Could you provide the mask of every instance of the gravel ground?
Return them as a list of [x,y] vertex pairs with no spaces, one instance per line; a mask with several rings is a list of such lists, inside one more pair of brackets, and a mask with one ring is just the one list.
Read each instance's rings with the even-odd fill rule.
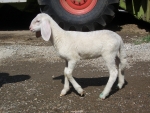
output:
[[[6,27],[2,20],[6,20],[0,18],[0,24],[3,26],[0,26],[0,94],[0,113],[149,113],[150,111],[150,47],[150,43],[145,43],[138,45],[134,45],[134,41],[141,38],[146,35],[150,33],[149,24],[147,28],[147,23],[140,22],[129,16],[124,14],[124,16],[121,14],[107,28],[116,32],[121,35],[125,43],[125,47],[127,55],[128,65],[125,74],[126,83],[123,89],[117,90],[113,87],[111,92],[107,99],[102,101],[98,97],[104,88],[108,80],[108,72],[105,66],[105,64],[102,58],[87,60],[80,61],[76,67],[73,74],[78,83],[82,86],[85,91],[85,96],[80,97],[70,84],[70,90],[66,96],[59,97],[60,91],[62,90],[64,82],[63,76],[63,72],[65,64],[63,60],[58,57],[57,54],[51,44],[43,41],[41,38],[35,38],[34,34],[30,33],[28,30],[24,30],[29,27],[26,21],[24,25],[20,27],[22,20],[13,23],[20,23],[15,26],[9,27],[8,23]],[[16,19],[10,18],[14,21]],[[127,17],[126,21],[123,20]],[[31,17],[27,19],[29,21]],[[13,28],[16,31],[12,31]],[[118,83],[116,82],[114,86]]]
[[[19,60],[26,61],[39,61],[39,59],[43,61],[41,62],[59,62],[59,61],[63,62],[63,60],[59,58],[53,46],[42,46],[24,45],[18,45],[14,44],[16,45],[4,45],[0,46],[0,62],[4,62],[0,64],[1,65],[7,65],[7,61],[10,59],[11,60],[15,60],[15,61]],[[130,44],[131,43],[127,43],[123,46],[125,46],[126,53],[128,57],[127,58],[129,63],[128,67],[130,67],[134,62],[145,61],[145,62],[150,61],[150,50],[149,52],[150,47],[150,43],[146,43],[138,45]],[[97,59],[93,59],[89,60],[81,61],[81,64],[79,61],[79,64],[83,66],[88,65],[92,65],[90,66],[96,67],[98,68],[103,66],[104,64],[102,57]],[[100,63],[97,63],[98,62]]]
[[103,112],[107,113],[112,112],[125,113],[129,112],[136,113],[149,113],[150,101],[150,54],[149,47],[150,49],[150,44],[144,44],[136,45],[129,43],[125,43],[125,47],[128,58],[129,65],[127,66],[126,75],[126,85],[122,90],[118,91],[113,89],[110,95],[107,99],[103,101],[99,100],[98,95],[103,89],[107,82],[108,78],[108,72],[106,69],[105,64],[102,58],[95,59],[89,60],[84,60],[79,62],[74,72],[75,78],[78,82],[84,89],[86,92],[84,97],[80,97],[74,89],[70,85],[71,89],[70,91],[65,97],[59,97],[59,93],[63,87],[63,75],[64,61],[57,56],[57,54],[52,46],[41,46],[25,44],[9,44],[4,45],[3,43],[0,47],[0,70],[1,68],[0,77],[0,112],[5,113],[9,112],[14,113],[18,112],[27,113],[27,112],[31,113],[35,112],[52,113],[96,113]]

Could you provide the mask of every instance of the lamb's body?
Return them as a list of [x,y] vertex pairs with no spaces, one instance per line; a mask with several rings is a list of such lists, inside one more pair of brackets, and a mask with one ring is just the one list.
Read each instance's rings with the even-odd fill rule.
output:
[[[66,60],[66,66],[64,72],[65,77],[65,81],[64,88],[61,93],[61,96],[66,94],[69,89],[69,81],[70,81],[79,94],[83,95],[83,90],[80,85],[76,82],[72,76],[72,72],[75,66],[75,65],[79,60],[84,59],[96,58],[102,56],[105,61],[109,71],[110,75],[110,77],[106,86],[103,92],[102,94],[101,92],[100,98],[105,99],[105,98],[109,93],[111,88],[115,81],[117,77],[118,72],[116,68],[115,60],[117,56],[119,57],[120,61],[118,66],[119,68],[119,80],[118,87],[121,89],[124,83],[124,77],[123,73],[122,73],[125,67],[126,63],[126,58],[125,60],[126,55],[123,46],[123,42],[120,36],[114,32],[108,30],[104,30],[89,32],[87,32],[65,31],[59,27],[55,21],[50,17],[46,14],[40,14],[31,22],[30,29],[32,31],[37,32],[41,30],[42,36],[43,39],[47,41],[50,39],[51,41],[56,50],[60,56],[62,58]],[[51,35],[51,39],[50,37],[50,33]],[[40,19],[40,24],[39,22]],[[47,24],[42,24],[45,23]],[[48,30],[50,31],[45,31]]]
[[[73,32],[68,31],[66,32],[66,36],[63,38],[59,38],[60,47],[57,43],[57,46],[54,46],[57,50],[59,52],[60,56],[66,59],[72,59],[73,56],[75,60],[76,59],[85,59],[96,58],[100,56],[106,54],[104,53],[108,52],[112,53],[111,52],[119,50],[121,43],[122,45],[122,41],[120,37],[120,36],[113,32],[108,30],[100,30],[102,31],[87,32],[85,37],[85,33],[83,32]],[[70,33],[73,36],[69,36]],[[59,47],[57,47],[58,45]]]

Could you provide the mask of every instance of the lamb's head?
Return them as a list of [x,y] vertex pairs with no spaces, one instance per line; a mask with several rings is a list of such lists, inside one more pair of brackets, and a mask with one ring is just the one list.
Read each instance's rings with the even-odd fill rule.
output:
[[48,41],[50,39],[51,33],[51,29],[49,20],[49,16],[47,14],[41,13],[37,15],[31,22],[30,27],[29,26],[30,31],[35,32],[36,32],[36,37],[38,37],[42,36],[42,38],[46,41]]

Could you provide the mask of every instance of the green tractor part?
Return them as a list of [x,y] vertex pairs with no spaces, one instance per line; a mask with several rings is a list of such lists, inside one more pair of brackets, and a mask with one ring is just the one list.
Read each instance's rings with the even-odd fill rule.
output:
[[145,21],[149,23],[150,23],[150,0],[120,0],[119,6],[125,10],[126,11],[130,13],[136,17],[137,19]]

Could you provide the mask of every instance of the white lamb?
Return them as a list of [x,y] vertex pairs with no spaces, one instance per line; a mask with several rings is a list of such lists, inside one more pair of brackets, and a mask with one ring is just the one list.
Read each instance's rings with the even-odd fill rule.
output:
[[[110,76],[107,84],[103,91],[99,96],[101,99],[105,99],[109,94],[113,85],[116,80],[118,74],[118,86],[120,90],[122,88],[125,81],[124,78],[124,74],[123,72],[126,65],[126,56],[123,45],[123,42],[120,36],[114,32],[107,30],[103,30],[88,32],[67,31],[66,31],[59,27],[57,23],[48,15],[43,13],[41,13],[36,16],[32,21],[30,27],[31,32],[36,32],[36,37],[42,36],[42,37],[45,41],[49,41],[49,39],[56,50],[62,59],[63,58],[66,62],[66,66],[64,70],[65,81],[64,82],[64,87],[61,92],[60,96],[64,95],[68,92],[69,88],[69,80],[73,86],[78,93],[82,96],[84,92],[80,85],[76,82],[72,75],[73,70],[77,62],[82,59],[87,59],[96,58],[102,56],[105,61],[109,71]],[[119,64],[116,66],[116,62],[115,61],[118,56],[119,60]],[[117,66],[118,66],[119,69],[117,71]],[[41,36],[40,34],[41,31]]]

